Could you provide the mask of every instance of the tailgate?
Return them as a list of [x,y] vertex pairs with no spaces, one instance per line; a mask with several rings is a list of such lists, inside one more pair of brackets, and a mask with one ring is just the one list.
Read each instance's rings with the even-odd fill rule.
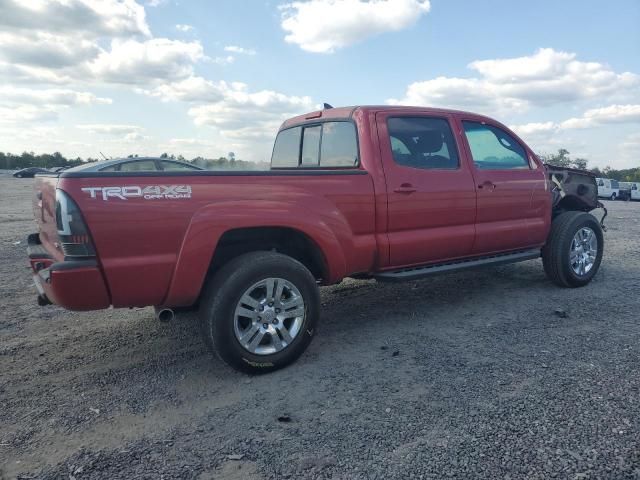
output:
[[56,187],[58,180],[58,175],[36,175],[34,179],[34,186],[33,207],[34,217],[38,225],[39,236],[41,244],[46,250],[55,260],[62,261],[64,256],[59,247],[56,223]]

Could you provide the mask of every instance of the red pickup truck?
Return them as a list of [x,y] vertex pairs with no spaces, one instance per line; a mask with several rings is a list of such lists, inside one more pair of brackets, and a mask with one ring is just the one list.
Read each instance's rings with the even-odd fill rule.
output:
[[29,236],[28,252],[41,304],[55,303],[72,310],[154,306],[160,320],[172,319],[176,307],[199,307],[205,342],[227,363],[246,372],[270,371],[291,363],[305,350],[314,334],[319,317],[319,285],[334,284],[347,277],[400,281],[469,268],[541,258],[547,276],[559,286],[576,287],[588,284],[598,270],[603,252],[603,226],[589,211],[599,207],[595,177],[586,172],[546,166],[513,132],[493,119],[466,112],[415,107],[363,106],[320,110],[288,120],[282,126],[275,141],[269,172],[187,171],[87,171],[82,167],[36,177],[34,209],[40,232]]

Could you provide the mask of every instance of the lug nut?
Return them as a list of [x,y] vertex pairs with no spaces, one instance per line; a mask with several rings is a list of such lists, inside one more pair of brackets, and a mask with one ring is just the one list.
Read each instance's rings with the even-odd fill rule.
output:
[[278,308],[275,309],[276,313],[280,313],[282,311]]
[[270,307],[274,307],[272,306],[274,305],[273,302],[271,302],[267,305]]
[[263,326],[264,329],[267,329],[268,328],[268,324],[266,323],[264,323]]
[[278,324],[278,320],[276,319],[275,318],[272,322],[274,325]]

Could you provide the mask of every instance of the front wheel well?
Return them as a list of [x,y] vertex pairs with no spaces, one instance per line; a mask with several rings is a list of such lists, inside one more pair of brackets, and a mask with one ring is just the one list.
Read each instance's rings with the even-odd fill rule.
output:
[[230,230],[224,233],[219,240],[209,268],[209,275],[213,275],[230,261],[242,254],[257,251],[273,251],[290,256],[304,265],[319,282],[328,279],[328,272],[325,258],[319,246],[303,232],[289,227],[250,227]]

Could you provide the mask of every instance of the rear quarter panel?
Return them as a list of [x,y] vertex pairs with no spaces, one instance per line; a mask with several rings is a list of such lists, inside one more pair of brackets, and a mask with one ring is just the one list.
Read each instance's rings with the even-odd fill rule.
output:
[[[271,226],[282,226],[296,229],[308,235],[321,249],[327,262],[330,283],[350,273],[372,270],[375,257],[375,212],[372,180],[366,172],[358,170],[357,174],[334,174],[282,175],[275,172],[247,175],[218,175],[208,172],[192,175],[61,177],[59,186],[77,202],[89,227],[110,291],[114,307],[156,305],[189,306],[197,299],[218,240],[223,233],[233,228]],[[143,187],[156,185],[182,185],[191,187],[191,197],[174,199],[114,198],[92,197],[88,188],[111,187]]]

